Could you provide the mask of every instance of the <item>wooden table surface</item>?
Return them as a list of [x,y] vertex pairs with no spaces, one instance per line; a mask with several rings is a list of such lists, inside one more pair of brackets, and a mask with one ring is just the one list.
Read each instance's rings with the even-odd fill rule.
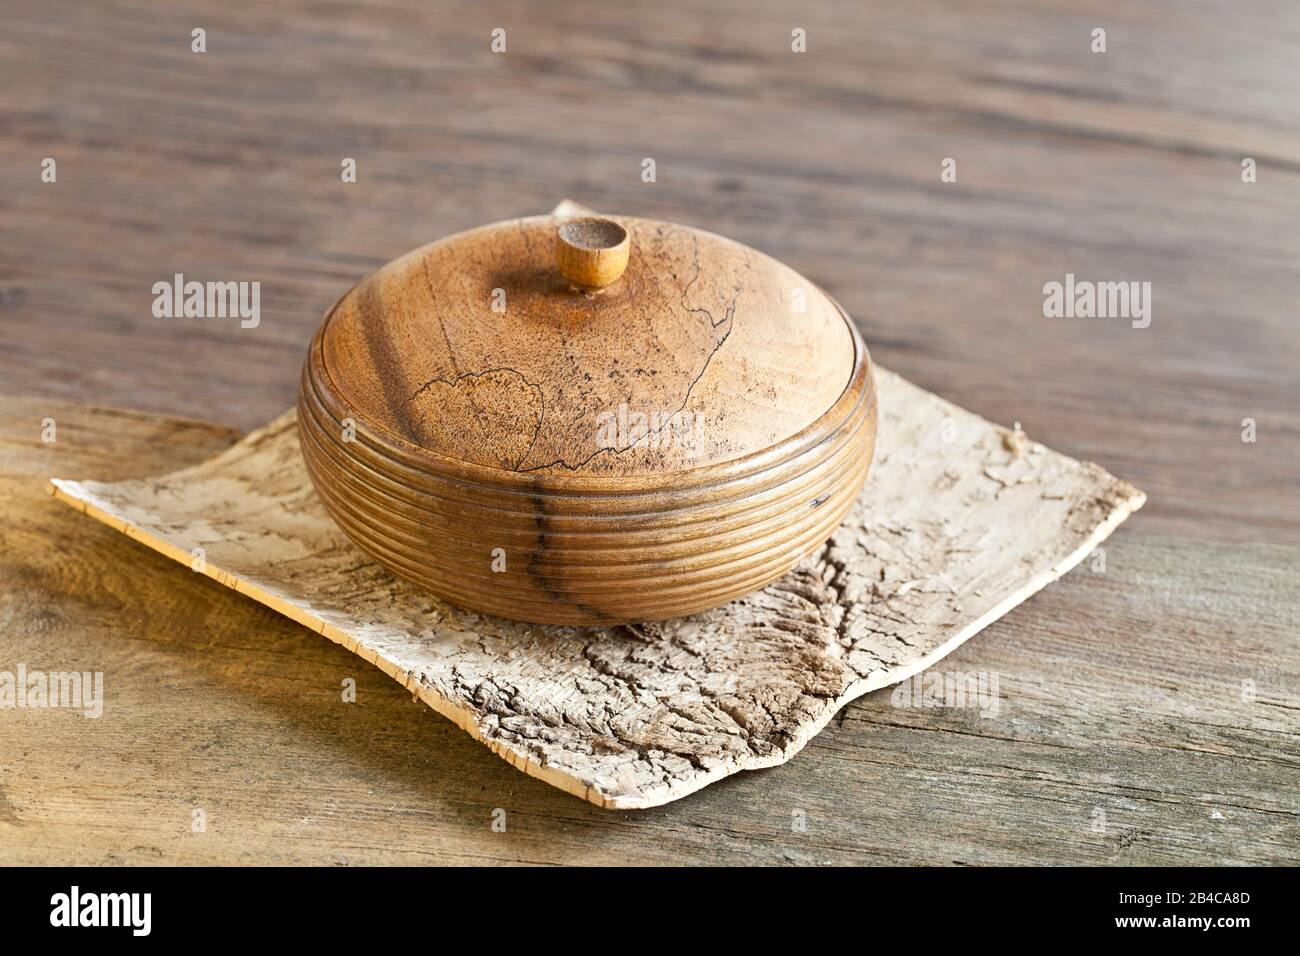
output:
[[[4,1],[0,49],[0,393],[0,449],[6,527],[0,540],[0,665],[105,671],[106,716],[93,722],[69,712],[0,711],[0,862],[624,863],[629,862],[1300,862],[1295,782],[1300,761],[1300,322],[1300,6],[1279,0],[1233,6],[1184,0],[846,4],[310,3]],[[291,404],[305,347],[323,311],[360,275],[421,242],[483,222],[545,211],[567,195],[598,209],[686,222],[747,242],[808,274],[853,313],[877,361],[951,400],[1138,484],[1151,500],[1107,545],[1104,574],[1086,564],[960,648],[940,669],[998,673],[1001,713],[891,706],[888,691],[860,699],[787,766],[740,776],[653,812],[604,813],[519,774],[338,647],[44,498],[43,478],[140,476],[198,460]],[[1043,317],[1043,286],[1070,273],[1083,280],[1152,282],[1152,323]],[[178,273],[200,281],[260,281],[262,322],[154,317],[152,285]],[[358,703],[340,703],[339,680],[357,679]],[[40,443],[44,417],[59,421],[59,442]],[[807,29],[807,53],[790,52],[792,28]],[[1091,52],[1093,27],[1107,29],[1107,53]],[[193,28],[207,30],[207,53],[190,52]],[[357,160],[357,183],[340,181],[343,158]],[[507,52],[490,51],[493,28],[506,28]],[[944,158],[957,160],[957,182],[940,182]],[[43,158],[56,159],[57,182],[41,182]],[[1244,157],[1257,161],[1257,182],[1241,181]],[[656,159],[656,182],[641,181],[643,158]]]

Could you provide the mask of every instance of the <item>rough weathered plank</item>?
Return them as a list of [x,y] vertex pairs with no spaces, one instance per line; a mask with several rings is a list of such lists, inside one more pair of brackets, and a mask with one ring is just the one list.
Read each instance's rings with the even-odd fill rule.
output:
[[881,437],[873,472],[841,528],[795,571],[750,596],[693,617],[617,628],[587,629],[529,626],[456,608],[395,577],[352,545],[330,518],[305,475],[294,413],[286,414],[210,462],[166,476],[116,483],[54,479],[57,496],[134,538],[311,627],[377,666],[517,768],[601,806],[628,809],[654,806],[679,798],[738,771],[772,766],[789,760],[850,700],[924,670],[1081,560],[1146,498],[1142,493],[1090,463],[1079,463],[958,408],[880,368]]
[[[557,194],[719,231],[779,257],[826,287],[855,315],[876,359],[992,420],[1019,420],[1069,455],[1102,461],[1151,493],[1152,501],[1107,547],[1106,574],[1082,566],[945,659],[944,668],[1001,673],[1003,707],[994,721],[967,710],[892,708],[887,690],[856,700],[789,765],[739,776],[672,805],[632,815],[597,810],[512,771],[355,656],[138,546],[52,502],[42,480],[4,497],[0,644],[12,660],[104,666],[111,707],[99,723],[60,713],[1,717],[0,856],[6,862],[864,862],[1297,863],[1295,804],[1299,512],[1293,506],[1300,449],[1295,291],[1300,284],[1300,57],[1300,8],[1290,0],[1262,0],[1224,17],[1220,5],[1169,0],[1067,4],[800,4],[810,52],[788,54],[789,4],[522,5],[371,3],[362,17],[295,0],[270,5],[224,0],[176,17],[143,0],[91,6],[63,0],[6,0],[0,52],[0,206],[13,241],[0,244],[0,388],[193,415],[253,428],[292,403],[305,345],[325,309],[361,274],[421,241],[542,206]],[[120,440],[82,461],[70,446],[42,447],[33,421],[66,404],[50,400],[9,410],[5,446],[38,473],[131,477],[192,464],[176,447]],[[1153,280],[1157,311],[1149,330],[1041,318],[1041,284],[1065,274]],[[264,318],[258,330],[151,317],[149,285],[179,270],[198,279],[262,279]],[[214,39],[205,58],[188,53],[189,28],[202,22]],[[510,54],[487,54],[489,30],[509,27]],[[1111,52],[1090,54],[1088,31],[1107,26]],[[58,185],[38,181],[42,156],[58,157]],[[1240,183],[1241,156],[1260,159],[1259,182]],[[358,158],[359,182],[339,183],[340,157]],[[957,157],[959,182],[939,184],[938,161]],[[190,833],[191,807],[211,810],[207,834]],[[360,703],[341,705],[337,685],[355,676]],[[658,158],[659,182],[640,182],[640,159]],[[1258,444],[1238,440],[1244,416],[1259,420]],[[494,807],[509,811],[509,832],[489,830]],[[807,832],[791,833],[792,810],[807,811]],[[1243,678],[1261,689],[1253,703],[1238,693]]]
[[[1294,785],[1300,752],[1295,716],[1300,667],[1294,622],[1300,618],[1300,559],[1291,548],[1180,542],[1141,534],[1146,512],[1107,545],[1105,574],[1089,561],[945,658],[944,673],[1000,675],[1000,709],[995,716],[974,708],[916,707],[885,689],[848,704],[791,764],[735,777],[668,806],[637,812],[604,811],[515,772],[348,651],[63,506],[47,495],[47,474],[87,472],[123,479],[196,463],[231,440],[223,429],[48,400],[0,401],[0,492],[7,505],[0,533],[0,601],[4,662],[105,671],[107,702],[99,721],[64,712],[8,711],[0,718],[0,863],[766,863],[1300,863]],[[50,415],[59,422],[59,443],[42,445],[39,422]],[[340,701],[341,680],[356,680],[357,703]],[[196,808],[208,815],[204,832],[191,828]]]
[[[1294,463],[1300,456],[1295,290],[1300,287],[1300,62],[1300,7],[1291,0],[1257,0],[1228,17],[1216,3],[1171,0],[1060,2],[842,4],[707,4],[675,0],[629,8],[588,0],[536,5],[380,0],[355,17],[307,0],[199,2],[162,18],[153,0],[4,0],[7,28],[0,36],[0,204],[14,240],[0,245],[0,388],[204,417],[251,430],[292,404],[308,339],[327,308],[368,270],[425,241],[574,196],[594,206],[716,230],[786,262],[830,292],[855,318],[876,361],[994,421],[1017,421],[1075,458],[1102,461],[1153,496],[1143,517],[1164,532],[1300,544]],[[1151,280],[1155,305],[1152,327],[1042,317],[1042,285],[1070,273],[1094,280]],[[261,325],[153,317],[151,285],[178,272],[195,279],[262,281]],[[207,27],[208,53],[189,53],[189,29]],[[808,29],[808,53],[789,52],[792,26]],[[43,156],[58,159],[58,184],[39,181]],[[1260,442],[1242,446],[1242,418],[1258,420]],[[1109,53],[1091,53],[1090,30],[1108,29]],[[1258,182],[1241,183],[1242,156],[1259,160]],[[489,50],[495,26],[509,30],[508,53]],[[358,182],[340,182],[341,158],[357,159]],[[942,158],[958,160],[957,182],[939,182]],[[657,182],[641,181],[642,158],[657,159]]]

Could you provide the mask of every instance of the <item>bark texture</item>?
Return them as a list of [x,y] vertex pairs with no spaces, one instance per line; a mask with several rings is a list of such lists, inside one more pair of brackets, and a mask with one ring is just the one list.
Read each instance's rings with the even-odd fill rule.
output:
[[1141,492],[1091,463],[1077,461],[971,414],[879,368],[880,420],[876,463],[859,500],[831,540],[786,577],[750,596],[688,619],[609,629],[528,626],[461,611],[398,580],[354,548],[325,514],[306,477],[290,412],[208,462],[158,478],[115,482],[53,480],[53,493],[88,514],[319,631],[376,665],[517,768],[603,807],[635,809],[678,799],[734,772],[787,762],[851,699],[920,672],[1080,561],[1146,498]]

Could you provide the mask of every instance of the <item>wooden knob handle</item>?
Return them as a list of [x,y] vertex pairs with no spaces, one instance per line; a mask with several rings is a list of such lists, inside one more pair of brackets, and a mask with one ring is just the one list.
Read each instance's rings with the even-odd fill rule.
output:
[[623,273],[629,260],[630,242],[626,229],[617,223],[607,219],[592,217],[583,217],[563,221],[558,227],[556,235],[556,259],[559,270],[573,287],[589,292],[602,290],[618,280]]

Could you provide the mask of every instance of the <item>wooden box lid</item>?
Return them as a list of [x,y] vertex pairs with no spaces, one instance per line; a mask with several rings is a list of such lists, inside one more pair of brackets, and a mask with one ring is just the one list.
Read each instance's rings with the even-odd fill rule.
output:
[[[627,261],[623,275],[600,292],[578,291],[557,265],[559,220],[546,216],[488,225],[426,245],[384,266],[348,292],[329,315],[320,336],[319,383],[375,437],[409,452],[427,451],[450,460],[527,475],[627,477],[669,473],[743,459],[802,432],[831,408],[847,386],[860,351],[850,325],[829,297],[788,267],[741,244],[694,228],[633,218],[606,220],[626,231]],[[568,220],[578,227],[602,220]]]

